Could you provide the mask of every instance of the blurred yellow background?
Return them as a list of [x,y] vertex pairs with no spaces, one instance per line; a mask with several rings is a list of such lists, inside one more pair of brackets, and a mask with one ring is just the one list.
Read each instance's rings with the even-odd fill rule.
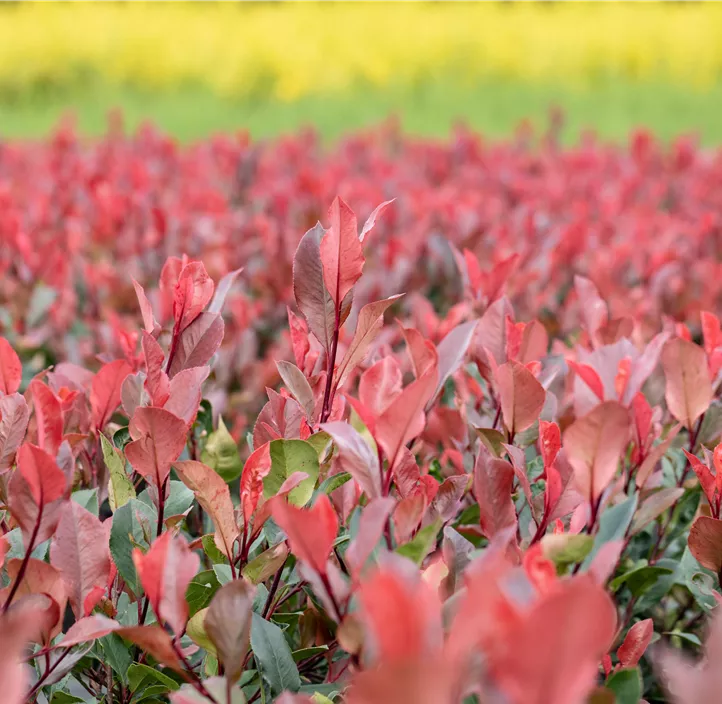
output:
[[[672,91],[701,95],[718,90],[722,67],[722,5],[707,3],[405,3],[19,3],[0,6],[0,117],[12,118],[10,105],[22,114],[29,101],[61,101],[66,107],[88,103],[87,91],[94,91],[102,103],[113,99],[113,91],[151,92],[157,102],[158,92],[175,95],[201,90],[215,100],[232,101],[237,105],[276,103],[290,105],[319,96],[342,99],[401,90],[412,103],[415,95],[433,85],[432,101],[443,100],[445,90],[461,102],[459,95],[484,86],[488,100],[494,100],[496,85],[529,86],[531,93],[549,85],[560,95],[584,95],[608,85],[662,85]],[[119,104],[128,97],[118,93]]]

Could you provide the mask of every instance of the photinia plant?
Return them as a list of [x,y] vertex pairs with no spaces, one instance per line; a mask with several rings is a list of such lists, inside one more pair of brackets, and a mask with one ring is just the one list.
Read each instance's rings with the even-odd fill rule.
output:
[[[40,239],[62,212],[69,260],[38,257],[13,207],[0,224],[8,259],[0,352],[0,674],[5,702],[322,703],[326,702],[435,704],[713,701],[715,651],[722,570],[720,360],[720,323],[712,312],[716,291],[713,215],[699,216],[712,196],[699,195],[720,164],[697,163],[682,142],[668,155],[638,135],[628,153],[589,146],[567,154],[548,144],[542,159],[518,144],[489,150],[463,130],[453,148],[401,141],[390,131],[348,142],[317,171],[303,167],[317,149],[309,137],[290,138],[254,153],[220,139],[186,151],[146,130],[131,142],[107,140],[84,165],[88,202],[28,208]],[[59,132],[44,165],[58,182],[75,159],[73,135]],[[322,223],[311,226],[332,190],[330,173],[345,173],[344,192],[369,216],[362,226],[345,200],[335,197]],[[682,266],[669,247],[674,228],[680,226],[699,255]],[[127,270],[107,259],[121,234],[134,252]],[[641,238],[650,262],[614,234],[615,224]],[[667,220],[649,210],[653,192],[670,198]],[[509,181],[491,188],[488,173],[503,165]],[[387,181],[385,188],[351,170],[346,161]],[[597,171],[613,184],[599,203]],[[389,144],[403,152],[398,166],[380,148]],[[280,175],[294,164],[295,183]],[[398,186],[399,201],[382,200]],[[82,270],[82,291],[70,282]],[[164,255],[183,248],[194,257]]]

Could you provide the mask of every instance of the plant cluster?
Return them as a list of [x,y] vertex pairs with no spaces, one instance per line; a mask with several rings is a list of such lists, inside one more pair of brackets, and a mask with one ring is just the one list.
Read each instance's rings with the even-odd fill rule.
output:
[[[128,141],[115,134],[87,150],[65,131],[49,145],[4,148],[0,162],[6,337],[0,338],[0,675],[3,702],[208,703],[427,704],[718,701],[715,650],[722,637],[722,619],[715,615],[722,571],[722,327],[713,310],[718,299],[716,191],[721,163],[683,141],[667,153],[642,133],[626,152],[590,144],[562,153],[550,137],[537,153],[519,142],[490,148],[463,131],[453,146],[400,141],[391,127],[381,135],[356,137],[321,158],[311,136],[294,138],[259,149],[221,139],[184,151],[149,130]],[[335,178],[369,214],[363,225],[340,196],[301,237],[290,228],[315,217]],[[365,205],[395,184],[405,196]],[[174,247],[190,255],[164,257]]]

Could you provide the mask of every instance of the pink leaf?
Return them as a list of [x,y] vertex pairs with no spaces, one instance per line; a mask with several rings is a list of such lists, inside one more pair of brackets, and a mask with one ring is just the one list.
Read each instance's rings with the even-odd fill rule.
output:
[[26,432],[30,415],[30,411],[24,397],[17,393],[0,397],[0,474],[2,474],[12,466],[16,451],[22,442]]
[[442,339],[437,348],[438,358],[438,370],[439,378],[432,399],[436,396],[450,376],[455,373],[463,362],[479,322],[475,320],[458,325],[454,328]]
[[152,307],[148,299],[142,286],[134,279],[132,279],[138,300],[145,331],[147,333],[153,333],[158,325],[154,317]]
[[439,354],[433,342],[424,338],[422,334],[414,328],[401,328],[405,339],[415,378],[419,378],[423,376],[431,369],[438,366],[439,360]]
[[168,374],[171,379],[178,373],[184,369],[205,366],[210,360],[219,348],[224,336],[224,323],[221,314],[203,312],[198,315],[188,327],[184,329],[180,336],[176,353],[172,361]]
[[359,235],[359,240],[362,244],[366,236],[373,228],[375,226],[376,220],[384,211],[389,205],[393,203],[395,199],[391,199],[382,203],[375,208],[364,224]]
[[594,338],[598,332],[608,321],[608,314],[607,305],[600,296],[596,286],[587,278],[580,276],[574,276],[574,284],[581,310],[581,313],[585,328],[590,337]]
[[653,619],[649,618],[635,623],[629,630],[623,642],[616,652],[621,668],[635,667],[643,655],[651,641],[654,631]]
[[676,338],[666,343],[661,358],[666,378],[666,401],[671,414],[679,421],[691,430],[699,417],[709,408],[713,395],[712,384],[709,375],[706,356],[702,348],[682,338]]
[[350,424],[340,421],[336,421],[323,424],[319,427],[331,436],[338,449],[338,463],[342,470],[348,472],[360,486],[367,496],[372,499],[382,495],[382,481],[378,458],[363,438]]
[[127,376],[132,372],[130,365],[124,360],[116,360],[103,366],[94,377],[91,384],[90,400],[91,406],[91,424],[97,430],[102,429],[120,404],[122,384]]
[[58,466],[54,458],[39,447],[28,443],[21,446],[18,452],[18,469],[26,480],[34,501],[39,507],[60,498],[65,493],[67,486],[67,481],[65,476]]
[[254,451],[245,462],[242,472],[240,484],[240,504],[244,525],[248,526],[263,494],[263,479],[271,470],[270,443],[265,443]]
[[197,318],[212,298],[214,289],[214,283],[207,273],[202,262],[191,262],[182,269],[174,291],[173,312],[177,332],[181,332]]
[[345,553],[345,559],[350,569],[353,580],[358,578],[368,558],[378,544],[388,520],[395,505],[394,499],[390,497],[379,497],[369,502],[362,512],[356,537],[352,540]]
[[359,383],[359,401],[375,416],[379,416],[389,407],[392,402],[402,392],[402,373],[397,361],[392,356],[387,356],[367,369],[361,376]]
[[422,432],[425,426],[425,418],[424,407],[436,388],[438,374],[432,370],[423,377],[411,383],[396,397],[376,420],[375,438],[383,450],[389,462],[389,468],[393,468],[404,446]]
[[50,454],[55,456],[62,441],[63,429],[63,421],[60,403],[49,387],[40,381],[36,379],[30,383],[29,388],[32,396],[37,428],[38,444]]
[[30,618],[11,613],[0,616],[0,651],[2,655],[0,659],[0,681],[2,685],[2,698],[4,704],[26,704],[27,700],[26,696],[30,683],[29,671],[23,663],[23,657],[26,646],[36,630],[40,615],[32,614]]
[[[529,704],[575,704],[584,701],[595,685],[599,661],[611,644],[615,633],[617,617],[613,603],[604,590],[590,579],[574,578],[534,605],[529,614],[512,625],[502,645],[489,653],[491,670],[498,686],[511,701]],[[586,614],[584,619],[577,618],[580,613]],[[540,647],[540,638],[543,633],[543,647]]]
[[175,469],[183,483],[193,491],[200,505],[208,514],[211,518],[215,527],[215,543],[218,548],[229,560],[233,560],[233,545],[239,533],[234,514],[234,509],[228,486],[218,474],[210,468],[200,462],[194,461],[181,461],[174,464]]
[[163,369],[163,365],[165,358],[163,351],[160,345],[154,337],[146,332],[144,332],[142,338],[142,346],[146,364],[146,373],[145,388],[147,391],[153,406],[164,407],[170,393],[168,376]]
[[287,535],[291,553],[321,575],[326,573],[326,564],[338,532],[338,518],[327,495],[322,494],[311,509],[300,509],[286,502],[284,498],[276,497],[270,501],[273,519]]
[[22,366],[19,357],[10,344],[4,337],[0,337],[0,392],[6,395],[16,393],[21,383],[22,375]]
[[178,637],[184,632],[189,613],[185,595],[188,585],[197,572],[200,564],[200,557],[191,551],[183,537],[166,532],[154,541],[148,552],[144,555],[137,547],[133,552],[133,559],[140,581],[160,623],[167,623]]
[[666,439],[650,450],[650,452],[646,455],[635,476],[635,482],[637,486],[641,488],[645,483],[648,477],[657,464],[665,455],[682,426],[679,423],[668,432]]
[[604,401],[604,388],[603,383],[595,369],[587,364],[576,362],[572,360],[567,360],[567,363],[574,372],[592,391],[599,401]]
[[341,362],[336,371],[337,380],[334,384],[338,387],[343,385],[348,376],[365,357],[370,347],[383,325],[383,313],[404,294],[399,294],[380,301],[367,304],[360,311],[354,336]]
[[325,232],[319,222],[314,228],[308,230],[301,240],[295,254],[293,268],[293,282],[295,298],[299,309],[307,321],[309,328],[327,352],[330,350],[335,320],[335,306],[324,280],[324,270],[321,262],[320,245]]
[[570,462],[574,469],[577,485],[581,493],[591,501],[596,501],[615,475],[619,461],[628,443],[630,423],[629,411],[617,402],[609,401],[598,405],[591,412],[575,421],[564,433],[563,443]]
[[239,268],[226,274],[220,281],[215,291],[215,294],[208,308],[208,313],[221,313],[226,297],[236,280],[243,270],[243,268]]
[[64,647],[70,647],[74,645],[91,641],[102,637],[121,628],[121,624],[116,621],[101,614],[93,614],[78,620],[70,627],[65,635],[58,644]]
[[489,539],[505,529],[516,526],[517,518],[512,496],[512,488],[514,477],[514,471],[512,465],[505,461],[494,458],[481,447],[475,463],[473,482],[474,493],[480,510],[480,525],[482,533]]
[[707,499],[711,506],[715,506],[716,481],[716,477],[712,475],[710,469],[695,456],[690,453],[685,449],[684,452],[691,465],[694,472],[698,479]]
[[495,377],[501,405],[504,424],[512,437],[518,432],[526,430],[537,420],[545,403],[546,393],[541,385],[527,368],[515,361],[511,361],[497,367]]
[[201,386],[208,376],[211,369],[207,366],[182,369],[170,382],[169,396],[164,405],[165,410],[180,418],[189,426],[194,422],[198,411],[202,396]]
[[110,558],[107,532],[97,517],[86,510],[74,501],[69,501],[64,508],[50,548],[50,563],[60,571],[67,586],[70,604],[77,619],[86,615],[84,608],[87,596],[97,587],[104,589],[108,582],[110,571]]
[[285,361],[277,361],[276,365],[284,384],[304,410],[309,423],[313,423],[315,414],[315,397],[312,389],[306,377],[300,369],[292,363]]
[[125,448],[126,457],[136,471],[144,477],[151,485],[160,490],[169,474],[171,465],[179,456],[183,450],[186,440],[186,426],[183,420],[164,409],[151,407],[145,408],[141,407],[136,410],[129,424],[129,432],[133,441],[127,444]]
[[320,244],[320,254],[323,270],[324,282],[336,306],[340,306],[346,295],[361,276],[365,260],[358,234],[356,216],[344,201],[336,196],[329,211],[330,226]]

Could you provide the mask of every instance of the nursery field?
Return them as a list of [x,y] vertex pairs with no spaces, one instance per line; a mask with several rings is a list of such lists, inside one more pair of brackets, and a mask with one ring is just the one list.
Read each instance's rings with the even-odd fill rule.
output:
[[30,702],[376,704],[719,702],[720,578],[722,571],[722,405],[720,394],[722,363],[722,154],[682,138],[669,145],[643,130],[618,147],[588,138],[572,149],[560,146],[553,122],[548,131],[493,143],[460,128],[446,141],[406,137],[394,123],[346,136],[328,148],[310,131],[258,144],[239,134],[182,145],[149,126],[128,137],[117,118],[98,142],[81,139],[67,126],[41,142],[2,144],[0,159],[0,672],[4,704]]

